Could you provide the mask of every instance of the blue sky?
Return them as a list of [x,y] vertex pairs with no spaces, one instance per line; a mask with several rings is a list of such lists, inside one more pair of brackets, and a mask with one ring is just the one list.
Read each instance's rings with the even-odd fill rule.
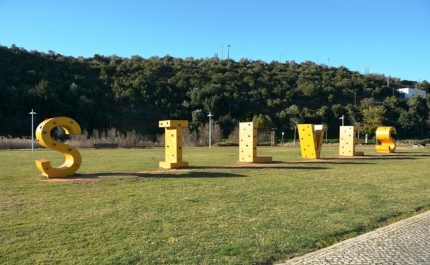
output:
[[0,0],[0,45],[9,47],[13,44],[26,49],[47,52],[51,50],[64,55],[91,57],[95,54],[129,57],[133,55],[145,57],[170,55],[176,57],[210,58],[217,54],[225,59],[229,56],[237,61],[243,58],[267,61],[294,61],[299,62],[310,61],[335,67],[342,66],[363,73],[368,66],[369,72],[415,81],[430,80],[430,0],[269,0],[263,1],[249,0],[245,1],[231,0],[206,1],[200,0],[127,0],[115,1],[79,0],[69,1],[47,0]]

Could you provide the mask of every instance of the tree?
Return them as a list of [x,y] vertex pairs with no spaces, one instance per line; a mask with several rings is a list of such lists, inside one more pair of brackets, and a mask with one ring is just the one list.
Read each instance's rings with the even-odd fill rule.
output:
[[202,110],[201,109],[197,109],[197,110],[192,111],[192,120],[189,127],[191,131],[196,130],[200,127],[204,125],[205,123],[205,116]]
[[273,125],[272,119],[267,115],[259,114],[260,115],[255,115],[252,120],[255,125],[261,130],[271,130],[271,129]]
[[347,112],[347,116],[352,124],[355,126],[361,125],[363,117],[361,111],[360,113],[360,109],[355,105],[349,104],[345,108]]
[[404,136],[413,137],[424,137],[424,131],[427,126],[426,122],[429,116],[429,108],[427,104],[427,100],[421,96],[415,95],[407,100],[407,104],[410,108],[407,110],[402,110],[398,119],[398,122],[402,128],[402,132]]
[[334,117],[333,118],[333,113],[332,109],[327,106],[322,106],[321,108],[317,110],[317,116],[318,114],[321,118],[321,121],[327,124],[330,124]]
[[420,85],[420,89],[426,91],[428,93],[430,93],[430,83],[428,81],[424,80]]
[[366,134],[372,135],[376,130],[378,127],[382,126],[386,118],[385,117],[386,108],[382,106],[376,106],[374,107],[370,107],[366,109],[363,110],[363,132]]
[[368,108],[376,106],[376,102],[374,98],[365,98],[361,100],[360,105],[361,109],[368,109]]
[[228,115],[221,116],[218,118],[217,123],[221,126],[223,134],[224,137],[228,137],[235,128],[236,126],[237,128],[238,121],[231,116],[231,114],[226,114]]
[[29,89],[29,95],[33,97],[39,98],[43,100],[47,100],[50,96],[49,85],[49,81],[43,79],[33,88]]
[[405,137],[412,138],[416,136],[420,133],[421,129],[421,126],[415,126],[420,123],[418,117],[414,111],[408,110],[410,111],[402,110],[398,119],[398,122],[401,128],[401,134]]
[[407,104],[409,106],[409,110],[413,111],[418,116],[419,122],[423,122],[428,119],[429,115],[429,108],[426,99],[418,95],[415,95],[408,99]]
[[347,114],[347,112],[343,106],[339,104],[336,104],[332,106],[333,116],[334,117],[332,125],[335,126],[339,126],[343,123],[342,122],[340,119],[342,116]]
[[294,146],[296,146],[296,136],[298,124],[300,124],[304,121],[299,117],[291,117],[290,120],[290,124],[289,122],[290,128],[294,130]]
[[296,146],[296,140],[297,126],[302,123],[304,119],[300,115],[300,111],[297,105],[291,105],[286,111],[290,118],[289,119],[289,126],[294,132],[294,146]]

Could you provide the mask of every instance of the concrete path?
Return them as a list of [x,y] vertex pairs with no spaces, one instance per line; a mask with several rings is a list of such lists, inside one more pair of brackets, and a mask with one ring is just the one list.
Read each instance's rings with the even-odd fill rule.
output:
[[283,265],[302,265],[306,264],[319,265],[358,264],[373,265],[377,264],[402,265],[410,264],[425,265],[430,265],[430,211],[423,213],[354,238],[343,241],[334,245],[300,257],[289,260]]

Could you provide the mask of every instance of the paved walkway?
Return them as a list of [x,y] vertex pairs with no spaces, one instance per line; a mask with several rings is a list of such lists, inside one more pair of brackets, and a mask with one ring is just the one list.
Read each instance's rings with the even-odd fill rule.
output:
[[358,264],[373,265],[377,264],[402,265],[411,264],[430,265],[430,211],[426,212],[354,238],[343,241],[334,245],[300,257],[289,260],[283,265],[299,265],[310,264],[315,265]]

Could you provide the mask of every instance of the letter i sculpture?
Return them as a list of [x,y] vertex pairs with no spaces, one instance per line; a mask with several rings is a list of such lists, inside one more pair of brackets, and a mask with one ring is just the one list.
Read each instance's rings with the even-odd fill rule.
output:
[[168,169],[177,168],[188,167],[188,162],[182,161],[182,142],[183,128],[188,126],[188,120],[164,120],[159,122],[159,128],[165,128],[165,161],[160,161],[158,165],[162,168]]

